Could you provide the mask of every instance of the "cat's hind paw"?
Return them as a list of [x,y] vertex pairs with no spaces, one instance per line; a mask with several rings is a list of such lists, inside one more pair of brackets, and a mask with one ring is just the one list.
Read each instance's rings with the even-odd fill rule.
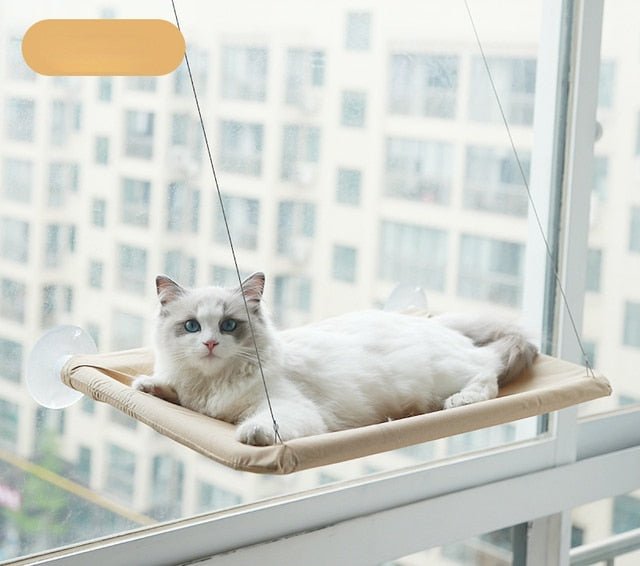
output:
[[152,395],[173,403],[179,404],[179,401],[177,393],[171,386],[153,377],[144,375],[139,375],[132,383],[132,388]]
[[236,434],[236,440],[245,444],[256,446],[269,446],[276,443],[276,438],[273,427],[274,426],[261,424],[254,421],[246,421],[238,426]]

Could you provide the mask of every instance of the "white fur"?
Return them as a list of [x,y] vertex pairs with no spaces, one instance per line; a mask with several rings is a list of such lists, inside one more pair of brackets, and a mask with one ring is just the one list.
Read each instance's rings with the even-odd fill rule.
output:
[[[243,282],[249,305],[257,344],[274,413],[282,440],[365,425],[494,398],[498,392],[498,380],[508,374],[507,360],[515,357],[504,350],[505,344],[517,344],[526,354],[524,362],[520,353],[517,362],[523,369],[533,361],[535,350],[514,327],[484,320],[482,336],[475,334],[479,319],[467,324],[467,333],[460,319],[429,318],[379,311],[354,312],[298,328],[279,332],[273,328],[261,304],[264,276],[257,274]],[[199,412],[236,424],[238,441],[265,446],[275,441],[274,429],[252,343],[246,339],[241,343],[220,331],[218,325],[225,312],[232,311],[236,319],[246,321],[240,290],[210,288],[191,290],[158,285],[161,301],[167,288],[171,299],[164,302],[165,315],[158,318],[155,373],[153,377],[141,376],[134,383],[134,387],[168,399]],[[195,317],[202,325],[201,333],[176,337],[171,334],[180,322]],[[211,356],[203,342],[210,339],[219,341]],[[484,339],[490,326],[491,338]]]

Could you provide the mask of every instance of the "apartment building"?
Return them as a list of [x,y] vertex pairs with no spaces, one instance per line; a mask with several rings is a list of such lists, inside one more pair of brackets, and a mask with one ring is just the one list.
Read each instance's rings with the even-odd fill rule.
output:
[[[435,7],[404,1],[398,6],[331,3],[321,8],[277,3],[289,15],[285,25],[261,2],[240,2],[221,13],[207,6],[207,23],[197,24],[196,6],[183,7],[190,62],[241,274],[260,269],[267,273],[267,299],[279,326],[289,327],[357,308],[381,307],[399,283],[423,289],[433,310],[488,309],[516,317],[522,310],[530,205],[522,174],[528,179],[531,161],[539,25],[517,25],[517,32],[488,17],[498,5],[487,1],[482,22],[489,67],[519,155],[514,155],[481,58],[463,13],[436,19]],[[24,24],[9,17],[2,19],[0,142],[0,424],[2,449],[27,459],[33,456],[44,428],[56,430],[59,452],[73,480],[155,521],[177,518],[404,465],[536,436],[536,422],[529,420],[284,478],[266,478],[227,470],[167,440],[111,408],[86,399],[61,413],[37,408],[26,392],[23,369],[30,348],[41,332],[57,324],[76,324],[88,330],[102,352],[150,345],[155,298],[154,276],[163,272],[188,286],[238,283],[186,66],[165,77],[38,77],[23,63],[19,47]],[[639,102],[625,95],[620,80],[639,63],[607,39],[603,44],[599,105],[603,135],[597,146],[592,202],[592,230],[586,286],[584,340],[592,363],[616,374],[618,401],[633,404],[640,396],[631,371],[640,354],[640,297],[633,283],[640,249],[640,202],[633,192],[617,189],[628,171],[636,171],[640,146],[635,128],[634,151],[620,152],[618,140],[630,122],[638,124]],[[613,527],[640,515],[640,500],[628,495],[613,502]],[[539,22],[539,7],[531,1],[500,9],[519,22]],[[123,1],[93,8],[92,17],[137,17]],[[437,553],[443,563],[456,562],[473,551],[453,547]],[[576,543],[588,536],[589,520],[576,516]],[[628,270],[628,285],[609,279]],[[117,521],[97,535],[126,527]],[[154,17],[173,18],[161,8]]]

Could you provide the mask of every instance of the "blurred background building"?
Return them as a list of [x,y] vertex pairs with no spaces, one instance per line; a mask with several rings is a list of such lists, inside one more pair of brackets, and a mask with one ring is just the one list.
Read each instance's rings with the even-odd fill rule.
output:
[[[382,306],[395,286],[402,283],[425,289],[432,310],[487,309],[518,317],[522,305],[529,202],[526,191],[462,5],[436,2],[303,2],[242,0],[220,8],[209,2],[179,4],[192,67],[242,273],[260,269],[267,273],[267,300],[280,327],[289,327],[354,309]],[[29,24],[62,10],[50,3],[22,12],[3,1],[0,10],[0,449],[3,471],[0,475],[0,559],[153,522],[190,515],[376,471],[535,436],[536,422],[526,421],[283,478],[260,477],[227,470],[171,442],[116,411],[86,399],[61,413],[38,408],[28,395],[24,380],[25,357],[44,329],[66,322],[83,326],[104,352],[149,345],[155,302],[154,276],[163,272],[188,286],[238,284],[185,65],[166,77],[37,77],[21,60],[21,38]],[[592,195],[592,226],[583,335],[593,364],[615,378],[617,398],[597,408],[640,400],[634,369],[640,360],[640,244],[638,34],[623,23],[640,17],[640,5],[627,1],[606,7],[599,103],[602,137],[597,143]],[[505,4],[489,0],[475,3],[488,61],[527,176],[531,159],[540,5],[530,0]],[[640,525],[640,500],[629,494],[575,515],[575,543]],[[429,563],[509,564],[510,533],[502,532],[430,552]],[[72,17],[146,17],[173,18],[169,9],[115,2],[69,2],[65,8]],[[54,488],[36,473],[46,467],[72,483]],[[65,518],[67,529],[45,530],[44,516]],[[424,554],[397,563],[424,564]]]

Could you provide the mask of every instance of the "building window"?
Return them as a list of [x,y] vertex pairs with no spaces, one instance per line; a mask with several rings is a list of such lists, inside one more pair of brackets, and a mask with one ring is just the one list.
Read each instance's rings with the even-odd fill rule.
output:
[[26,293],[26,284],[9,278],[0,278],[0,316],[7,319],[20,323],[24,322],[25,315]]
[[169,185],[167,193],[167,230],[174,232],[186,232],[197,233],[199,228],[200,191],[184,183],[175,182]]
[[27,263],[29,256],[29,226],[28,222],[6,217],[0,217],[0,257],[21,263]]
[[178,281],[187,286],[194,287],[196,282],[197,270],[197,261],[195,257],[185,254],[180,250],[172,250],[165,253],[164,271],[167,275],[176,281]]
[[234,506],[242,503],[242,496],[224,489],[218,486],[202,481],[198,481],[198,493],[197,508],[198,512],[205,512]]
[[19,421],[19,409],[18,405],[4,399],[0,398],[0,446],[15,452],[17,448],[18,441]]
[[[238,277],[235,268],[231,267],[215,266],[211,266],[211,279],[214,285],[225,287],[236,288],[239,286]],[[240,275],[241,280],[244,280],[251,273],[242,271],[241,270]]]
[[22,344],[9,339],[0,337],[0,377],[17,383],[20,382],[22,365],[23,349]]
[[104,265],[102,261],[90,260],[89,265],[89,285],[90,287],[99,289],[103,287],[103,279]]
[[285,102],[290,105],[297,106],[308,111],[314,111],[319,109],[321,90],[325,81],[326,64],[324,51],[318,50],[288,49],[287,54],[285,84]]
[[113,350],[123,350],[142,347],[144,339],[144,321],[143,317],[120,311],[113,312],[112,336],[111,338]]
[[448,204],[453,174],[453,147],[450,143],[394,138],[388,138],[386,145],[385,195],[390,197],[439,204]]
[[142,295],[144,294],[147,284],[147,251],[144,249],[126,245],[118,245],[118,263],[119,267],[118,274],[118,287],[123,290]]
[[333,263],[332,272],[334,279],[350,283],[355,282],[356,278],[357,255],[357,251],[355,248],[341,245],[334,245],[333,250]]
[[125,78],[125,87],[129,90],[144,92],[155,92],[156,88],[156,76],[130,76]]
[[521,303],[524,247],[522,244],[462,234],[459,264],[458,283],[458,296],[516,307]]
[[263,48],[224,46],[222,50],[222,78],[221,82],[223,98],[252,101],[264,101],[266,97],[267,67],[267,50]]
[[619,534],[640,528],[640,499],[627,494],[613,497],[612,528],[613,534]]
[[168,455],[160,455],[154,457],[152,463],[151,486],[151,507],[150,514],[158,520],[166,520],[170,518],[179,517],[181,513],[183,494],[184,474],[184,464],[180,461]]
[[150,193],[151,187],[150,181],[127,178],[122,178],[121,220],[125,224],[136,226],[148,226],[149,222]]
[[[260,207],[260,202],[256,199],[231,196],[223,196],[223,203],[228,224],[235,245],[242,248],[249,249],[257,249]],[[214,237],[214,241],[221,244],[227,244],[228,238],[221,209],[217,200],[214,204],[215,210]]]
[[626,302],[625,305],[624,330],[623,341],[624,345],[640,348],[640,303],[630,302]]
[[47,327],[55,325],[58,321],[60,314],[70,314],[73,309],[73,288],[69,286],[57,285],[48,285],[43,288],[42,311],[42,326]]
[[129,503],[133,501],[135,482],[136,460],[134,453],[130,451],[113,444],[109,444],[107,452],[107,470],[106,475],[105,490],[124,501]]
[[7,57],[7,77],[15,80],[24,81],[35,81],[36,75],[27,65],[22,54],[22,37],[9,37],[6,53]]
[[341,122],[342,126],[351,127],[365,127],[366,107],[366,95],[364,92],[344,91],[342,94],[342,103]]
[[591,292],[600,292],[601,282],[602,260],[602,249],[589,249],[587,258],[586,279],[586,291]]
[[337,175],[337,184],[336,199],[338,203],[352,205],[356,206],[360,204],[361,187],[362,179],[362,173],[358,170],[339,168]]
[[5,101],[5,138],[8,140],[16,141],[33,142],[35,133],[35,103],[32,99],[10,98]]
[[594,165],[593,178],[592,195],[602,202],[606,200],[607,192],[608,166],[608,158],[605,156],[594,156]]
[[599,81],[598,106],[601,108],[610,108],[613,106],[615,73],[615,61],[608,60],[600,62]]
[[79,184],[79,166],[75,163],[59,162],[49,164],[49,184],[48,205],[54,207],[59,207],[65,204],[67,194],[71,192],[77,192]]
[[371,19],[371,14],[366,12],[351,12],[347,14],[346,26],[345,45],[346,49],[360,51],[370,49]]
[[295,326],[306,322],[306,318],[311,310],[312,282],[310,278],[299,276],[290,276],[276,276],[274,282],[274,314],[278,323],[284,326]]
[[91,220],[93,225],[99,227],[104,227],[106,224],[106,201],[103,199],[97,198],[92,199],[91,216]]
[[411,115],[449,119],[454,118],[456,111],[459,61],[457,56],[413,53],[399,53],[391,55],[391,68],[389,90],[389,111],[394,114]]
[[232,121],[222,121],[220,127],[220,142],[219,146],[220,154],[219,162],[221,170],[249,175],[260,176],[262,168],[263,136],[263,126],[259,124],[254,124]]
[[172,114],[171,137],[171,146],[179,150],[173,150],[173,167],[187,175],[192,175],[201,161],[203,151],[203,138],[199,122],[193,119],[190,114],[184,113]]
[[49,224],[46,228],[45,251],[45,265],[48,267],[58,267],[67,254],[73,253],[75,249],[75,226],[71,225]]
[[98,164],[102,164],[106,165],[109,161],[109,138],[104,136],[95,136],[95,162]]
[[25,203],[30,203],[33,180],[33,162],[22,159],[16,159],[5,157],[3,161],[2,190],[2,195],[9,200]]
[[[535,83],[536,75],[536,60],[531,58],[519,58],[489,57],[488,62],[496,88],[500,95],[502,105],[507,121],[512,125],[531,125],[533,121]],[[478,122],[501,123],[502,119],[488,78],[484,62],[480,57],[474,57],[472,62],[470,95],[469,102],[469,114],[471,119]]]
[[[208,53],[194,45],[189,45],[189,60],[195,86],[199,94],[204,94],[206,91],[208,78],[209,60]],[[174,94],[182,96],[191,96],[192,89],[186,64],[183,61],[174,73],[174,81],[173,88]]]
[[128,110],[125,113],[125,138],[124,155],[131,157],[137,157],[147,159],[151,159],[153,155],[154,127],[154,121],[155,117],[154,113],[150,112]]
[[68,102],[61,100],[52,100],[51,123],[51,141],[52,145],[61,146],[67,143],[72,133],[79,131],[81,128],[82,112],[82,108],[80,104],[76,102]]
[[629,250],[632,252],[640,252],[640,207],[632,207],[630,212],[631,216],[630,220],[629,241]]
[[[517,216],[526,216],[528,207],[528,197],[520,168],[511,152],[494,148],[482,147],[468,147],[466,153],[466,162],[464,186],[464,204],[466,208],[495,212]],[[521,163],[528,182],[530,161],[528,153],[522,152],[520,156]]]
[[316,127],[292,125],[286,125],[283,131],[282,164],[281,177],[285,180],[295,181],[303,185],[309,185],[315,180],[317,173],[317,165],[319,161],[320,147],[320,129]]
[[419,286],[438,291],[443,291],[445,287],[448,236],[445,231],[417,225],[406,224],[388,221],[382,221],[380,231],[380,242],[378,264],[378,271],[380,279],[393,283],[403,283]]
[[297,262],[306,263],[310,257],[312,246],[312,240],[315,234],[316,218],[316,208],[315,204],[304,202],[284,201],[279,203],[278,210],[277,245],[277,253],[288,257]]
[[113,77],[104,76],[102,77],[98,77],[98,84],[97,82],[98,90],[98,100],[105,102],[109,102],[112,100],[113,82]]

